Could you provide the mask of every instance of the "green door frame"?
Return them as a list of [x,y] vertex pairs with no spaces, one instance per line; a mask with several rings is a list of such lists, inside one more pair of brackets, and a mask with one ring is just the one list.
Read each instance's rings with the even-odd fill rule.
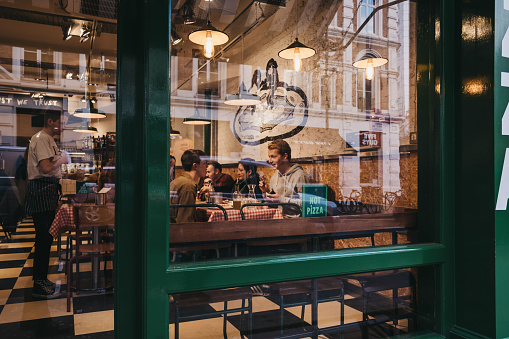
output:
[[[436,330],[443,334],[447,334],[454,322],[454,278],[452,274],[454,266],[454,214],[448,208],[454,201],[454,163],[454,158],[444,156],[454,154],[454,141],[449,128],[453,122],[454,102],[454,72],[444,72],[447,67],[454,65],[454,42],[458,37],[455,1],[441,0],[439,10],[442,18],[440,46],[442,67],[440,72],[441,86],[438,132],[432,132],[429,120],[424,128],[437,135],[426,150],[421,146],[419,156],[435,164],[431,178],[432,190],[424,192],[428,201],[438,201],[436,211],[427,222],[435,227],[427,243],[419,244],[345,250],[261,258],[218,261],[212,264],[190,263],[169,268],[168,227],[169,119],[170,106],[169,83],[170,10],[168,0],[121,0],[118,9],[118,74],[117,129],[118,133],[117,166],[117,205],[115,317],[115,337],[123,339],[156,338],[169,338],[169,312],[168,294],[173,293],[309,278],[409,267],[434,266],[438,268],[429,273],[436,277]],[[424,91],[434,91],[433,60],[424,64],[419,71],[425,80]],[[434,33],[432,28],[424,38],[433,49]],[[433,103],[427,103],[428,111],[434,116]],[[432,17],[427,22],[434,27],[436,18]]]

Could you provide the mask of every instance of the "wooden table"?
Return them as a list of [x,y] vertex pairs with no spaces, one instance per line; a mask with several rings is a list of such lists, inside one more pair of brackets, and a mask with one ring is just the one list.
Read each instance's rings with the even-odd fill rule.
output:
[[329,217],[303,218],[296,218],[273,220],[262,222],[255,220],[245,220],[236,222],[224,221],[219,221],[212,223],[199,222],[179,224],[170,224],[170,243],[179,245],[203,243],[238,242],[252,241],[281,240],[293,238],[350,237],[357,235],[362,237],[364,234],[394,232],[416,227],[417,212],[402,212],[404,213],[380,214],[370,214],[348,215]]

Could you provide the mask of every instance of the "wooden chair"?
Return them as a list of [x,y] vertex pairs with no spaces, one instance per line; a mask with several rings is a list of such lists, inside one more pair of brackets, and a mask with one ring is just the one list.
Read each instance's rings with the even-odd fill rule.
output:
[[[76,293],[79,293],[79,260],[85,258],[110,257],[114,256],[114,243],[101,243],[100,233],[102,229],[113,229],[115,221],[115,205],[79,205],[74,207],[74,218],[76,229],[75,237],[76,241],[75,254],[67,263],[67,311],[70,312],[71,278],[73,274],[72,269],[72,263],[76,260],[76,270],[77,274],[76,285]],[[84,231],[92,231],[93,244],[83,244],[81,237]],[[106,271],[106,259],[104,266]]]
[[[170,295],[170,304],[174,304],[175,314],[175,339],[179,339],[179,325],[182,320],[191,320],[199,318],[209,318],[214,317],[219,314],[223,316],[223,337],[227,339],[227,320],[228,314],[241,312],[240,325],[239,327],[241,338],[244,338],[244,334],[242,331],[244,312],[248,312],[248,331],[247,338],[252,338],[252,290],[248,287],[233,288],[217,290],[184,293],[180,294]],[[202,313],[185,316],[180,315],[182,308],[204,305],[220,302],[224,303],[223,310],[212,311],[209,313]],[[228,308],[228,301],[241,300],[242,304],[240,308]],[[247,305],[244,303],[247,299]]]
[[[286,282],[271,284],[270,287],[271,293],[275,293],[280,298],[280,336],[284,338],[284,309],[288,307],[302,306],[301,315],[302,322],[304,322],[305,305],[312,305],[313,284],[311,280],[303,280],[301,281]],[[316,303],[322,303],[336,301],[340,301],[340,325],[344,325],[344,287],[343,282],[340,278],[334,277],[316,279],[317,298]],[[306,337],[310,336],[309,331],[303,334]],[[287,299],[293,299],[293,301],[287,301]],[[295,334],[291,337],[297,337]]]
[[[172,262],[176,262],[177,252],[197,251],[204,250],[215,250],[217,258],[221,257],[220,256],[219,249],[222,248],[226,248],[231,247],[231,244],[224,244],[220,245],[208,245],[200,246],[178,247],[170,247],[170,252],[172,252]],[[226,211],[221,205],[210,203],[204,204],[174,204],[170,205],[170,209],[186,208],[207,207],[212,207],[217,208],[221,210],[224,216],[225,222],[229,219]],[[171,234],[170,237],[171,240]]]
[[[305,251],[307,248],[307,243],[311,240],[308,238],[303,239],[292,239],[270,240],[258,242],[253,242],[247,243],[247,254],[249,254],[249,247],[271,246],[273,247],[279,245],[283,245],[300,244]],[[280,203],[282,202],[274,203],[268,202],[266,203],[248,203],[241,206],[240,212],[242,220],[246,220],[244,212],[244,208],[266,206],[270,208],[277,208],[280,206],[290,206],[301,211],[301,207],[294,203]]]
[[[359,287],[358,287],[347,281],[354,280],[359,283],[362,296],[362,303],[363,323],[368,324],[392,321],[394,326],[397,326],[400,319],[414,317],[413,307],[415,306],[415,292],[416,280],[410,270],[396,270],[390,271],[356,274],[348,276],[343,276],[345,287],[353,294],[358,294]],[[370,304],[375,300],[372,296],[374,293],[388,290],[392,291],[392,310],[386,309],[381,309]],[[398,290],[402,288],[411,288],[411,296],[400,296]],[[374,316],[374,320],[369,320],[369,315]],[[366,326],[364,326],[362,331],[366,332]],[[404,313],[399,312],[403,309],[407,311]],[[376,299],[382,300],[380,297]]]

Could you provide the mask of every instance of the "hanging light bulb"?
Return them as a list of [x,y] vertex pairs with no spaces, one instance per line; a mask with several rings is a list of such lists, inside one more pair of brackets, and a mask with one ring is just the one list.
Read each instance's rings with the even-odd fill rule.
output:
[[365,71],[365,78],[368,80],[372,80],[374,75],[374,68],[373,63],[370,59],[367,63],[367,67]]
[[294,70],[298,72],[301,68],[302,60],[313,56],[316,52],[314,49],[303,44],[298,40],[298,2],[296,5],[296,37],[295,41],[283,50],[278,53],[279,57],[286,59],[293,59],[294,63]]
[[382,57],[379,53],[372,49],[368,49],[357,61],[353,63],[353,66],[357,68],[365,69],[365,78],[368,80],[372,80],[374,75],[374,68],[379,67],[387,63],[389,59]]
[[301,59],[300,52],[299,48],[295,48],[294,53],[294,70],[296,71],[300,71],[301,65]]
[[207,58],[211,58],[214,53],[214,45],[221,45],[228,42],[229,38],[227,34],[217,29],[211,24],[210,19],[210,2],[207,16],[208,18],[207,24],[201,28],[189,34],[188,38],[192,42],[204,46],[204,56]]
[[212,42],[212,32],[209,30],[207,30],[206,35],[206,42],[204,46],[204,56],[207,58],[212,58],[212,57],[214,53],[214,46]]

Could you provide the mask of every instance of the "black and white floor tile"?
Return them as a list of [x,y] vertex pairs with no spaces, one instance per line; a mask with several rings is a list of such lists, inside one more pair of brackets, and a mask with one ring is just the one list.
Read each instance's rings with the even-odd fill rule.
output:
[[[60,298],[49,300],[34,299],[31,294],[32,284],[32,272],[35,232],[30,218],[19,225],[11,240],[0,242],[0,339],[21,338],[73,338],[108,339],[114,337],[113,300],[113,293],[110,289],[101,293],[82,292],[78,295],[73,294],[71,312],[66,312],[66,289],[65,262],[57,257],[57,246],[55,241],[52,248],[48,278],[57,284],[57,289],[63,294]],[[276,299],[262,296],[253,297],[253,339],[266,339],[279,337],[279,306]],[[188,338],[223,339],[223,321],[221,315],[210,318],[182,322],[179,327],[180,339]],[[286,308],[284,313],[285,335],[306,331],[311,323],[311,306],[305,306],[304,321],[301,320],[301,306]],[[339,307],[337,302],[319,303],[319,327],[325,327],[339,324]],[[226,330],[228,338],[240,338],[240,313],[229,315]],[[347,299],[345,310],[345,323],[352,323],[362,320],[362,314],[357,307],[350,307]],[[222,309],[223,303],[205,305],[196,312],[201,312]],[[169,338],[175,338],[174,315],[170,307],[170,319]],[[80,263],[80,273],[90,274],[91,262]],[[341,338],[364,338],[359,331],[345,333]],[[366,338],[380,338],[384,336],[370,330]],[[230,307],[240,306],[240,301],[229,302]],[[401,321],[398,328],[405,330],[406,321]],[[329,335],[320,338],[339,338],[341,336]],[[61,241],[65,251],[65,235]],[[107,270],[111,275],[111,261]],[[347,295],[346,299],[353,298]]]

